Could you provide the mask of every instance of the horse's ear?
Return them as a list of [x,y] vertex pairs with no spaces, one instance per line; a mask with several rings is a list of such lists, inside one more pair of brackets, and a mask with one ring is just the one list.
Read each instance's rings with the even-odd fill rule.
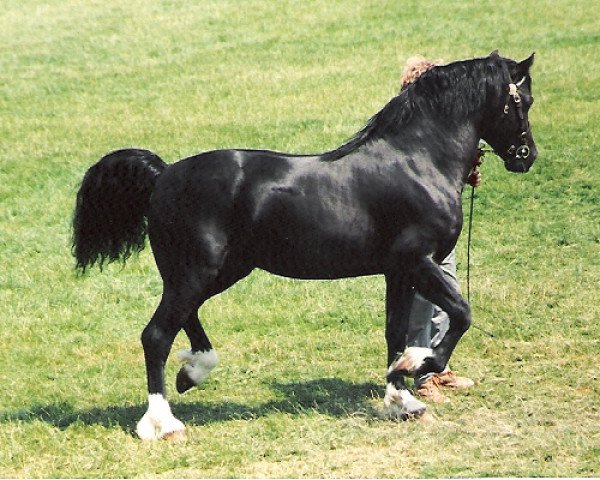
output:
[[499,52],[497,48],[496,50],[492,51],[489,56],[489,57],[496,58],[494,57],[499,57],[499,55],[500,57]]
[[534,58],[535,52],[533,52],[529,57],[517,64],[517,70],[520,76],[523,77],[527,75],[528,75],[530,68],[534,62]]

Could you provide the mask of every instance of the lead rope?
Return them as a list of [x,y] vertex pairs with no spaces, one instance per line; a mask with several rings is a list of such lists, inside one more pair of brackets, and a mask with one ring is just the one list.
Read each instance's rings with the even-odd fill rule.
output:
[[470,205],[469,214],[468,231],[467,254],[467,299],[470,305],[471,303],[470,275],[471,269],[471,250],[472,236],[473,218],[474,206],[475,190],[475,186],[472,185],[471,188]]
[[[471,190],[469,214],[467,249],[467,299],[470,306],[471,302],[471,291],[470,284],[471,262],[471,255],[472,233],[474,209],[475,189],[475,185],[471,184]],[[473,171],[477,170],[483,159],[485,151],[482,147],[478,148],[477,160]],[[472,323],[473,327],[492,338],[494,338],[494,334],[480,327],[476,324]]]

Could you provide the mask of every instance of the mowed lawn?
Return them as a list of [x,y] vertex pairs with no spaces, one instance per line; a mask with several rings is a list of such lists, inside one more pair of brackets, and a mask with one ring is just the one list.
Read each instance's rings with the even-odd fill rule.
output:
[[[600,20],[596,3],[564,0],[532,2],[337,1],[205,0],[201,2],[163,1],[3,0],[0,15],[0,451],[0,477],[365,477],[600,476],[600,141]],[[521,59],[536,51],[533,79],[535,103],[530,116],[540,155],[530,174],[509,174],[498,158],[489,153],[482,168],[484,181],[476,197],[473,246],[472,295],[475,325],[493,333],[493,339],[474,327],[458,346],[451,366],[477,383],[470,391],[450,393],[451,403],[430,406],[434,421],[391,422],[381,418],[385,371],[384,288],[382,277],[315,282],[293,281],[258,271],[205,305],[201,317],[222,361],[203,386],[179,397],[174,390],[177,359],[169,360],[167,379],[174,413],[189,426],[186,443],[143,443],[132,433],[147,404],[140,333],[159,301],[162,286],[149,248],[123,268],[117,265],[77,278],[70,253],[70,224],[76,191],[86,169],[110,149],[133,146],[152,149],[169,163],[202,150],[231,147],[265,148],[308,154],[334,148],[357,131],[397,92],[405,58],[417,54],[448,61],[485,55],[498,48],[504,56]],[[465,235],[458,245],[460,278],[465,288]],[[180,334],[173,350],[188,347]]]

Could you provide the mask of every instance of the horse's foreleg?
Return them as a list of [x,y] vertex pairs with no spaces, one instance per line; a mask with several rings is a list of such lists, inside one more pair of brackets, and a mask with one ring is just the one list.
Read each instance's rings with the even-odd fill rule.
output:
[[216,366],[218,362],[218,357],[196,314],[192,314],[183,326],[191,344],[191,350],[183,350],[178,353],[179,359],[183,361],[183,365],[177,375],[176,382],[176,388],[179,393],[183,393],[204,381]]
[[411,287],[401,275],[391,274],[386,276],[386,339],[388,351],[388,368],[386,391],[384,399],[385,413],[387,417],[395,419],[406,419],[422,415],[426,409],[425,404],[414,398],[407,388],[404,382],[404,375],[392,368],[396,357],[405,350],[411,305],[414,294]]
[[148,385],[148,410],[137,425],[136,432],[142,440],[152,440],[161,438],[174,439],[182,438],[185,434],[185,426],[172,413],[166,395],[164,372],[165,364],[175,337],[182,326],[181,318],[187,318],[193,308],[189,303],[184,303],[170,295],[164,293],[160,304],[151,320],[142,333],[142,343],[144,351]]
[[434,349],[411,347],[405,350],[402,356],[392,364],[391,369],[399,374],[410,375],[416,377],[432,372],[441,372],[446,366],[459,340],[468,329],[471,322],[471,315],[469,305],[462,297],[454,284],[450,281],[439,266],[432,259],[427,257],[420,262],[415,270],[414,285],[421,295],[431,302],[437,305],[449,315],[450,327],[440,343]]

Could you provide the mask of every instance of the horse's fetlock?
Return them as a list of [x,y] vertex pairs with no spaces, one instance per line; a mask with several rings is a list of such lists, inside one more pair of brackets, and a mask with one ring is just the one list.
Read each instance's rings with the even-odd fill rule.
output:
[[184,363],[177,375],[176,382],[176,388],[180,394],[203,382],[218,363],[218,357],[213,348],[206,351],[200,351],[195,353],[189,350],[181,350],[178,354],[179,359]]

